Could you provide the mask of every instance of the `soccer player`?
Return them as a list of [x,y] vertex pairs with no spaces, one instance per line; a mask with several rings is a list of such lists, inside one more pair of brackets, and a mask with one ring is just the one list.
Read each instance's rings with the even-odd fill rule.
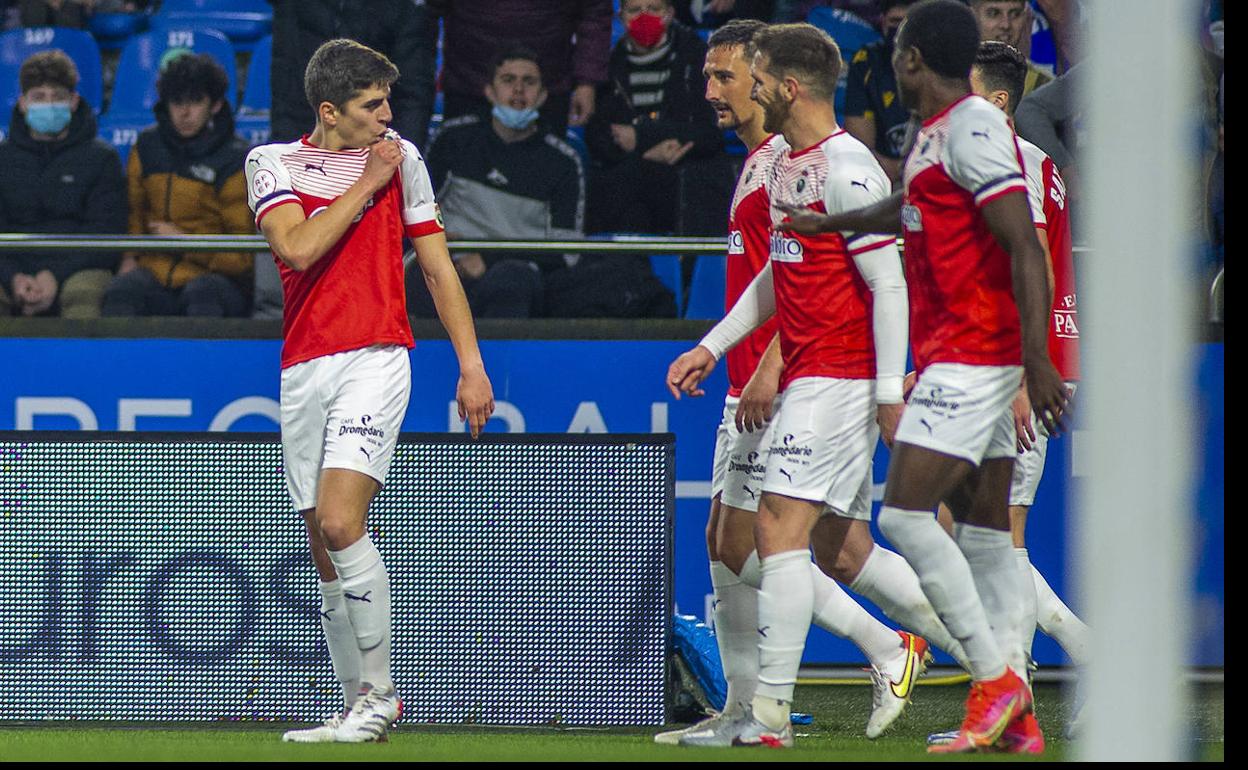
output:
[[[757,602],[761,575],[752,532],[765,468],[761,459],[771,438],[764,425],[771,419],[783,364],[773,322],[767,322],[727,354],[730,386],[717,438],[707,539],[713,589],[716,634],[728,688],[725,711],[690,727],[655,735],[656,742],[730,745],[735,723],[747,712],[754,693],[758,668]],[[716,111],[719,128],[735,130],[749,149],[730,209],[727,304],[729,309],[767,262],[771,219],[765,184],[774,161],[787,146],[782,136],[765,131],[762,108],[751,99],[750,38],[766,25],[753,20],[734,20],[711,35],[704,73],[707,79],[706,96]],[[892,645],[882,644],[871,669],[876,690],[867,735],[874,738],[899,716],[907,702],[890,687],[894,683],[908,694],[908,683],[922,671],[919,665],[906,666],[911,657],[922,658],[919,640],[906,633],[900,640],[845,596],[827,575],[812,564],[810,568],[817,595],[814,622],[867,648],[883,637]],[[900,556],[882,551],[871,574],[882,587],[897,584],[892,568],[899,566],[910,578],[900,583],[911,591],[893,603],[927,605],[916,578]],[[927,608],[928,624],[947,637],[933,611]],[[871,554],[870,532],[864,554]],[[669,383],[677,399],[681,392]]]
[[[1023,584],[1024,613],[1023,640],[1025,651],[1030,652],[1032,636],[1037,625],[1058,642],[1077,666],[1086,663],[1087,628],[1066,606],[1030,562],[1025,541],[1026,520],[1044,470],[1049,435],[1035,419],[1025,389],[1020,389],[1014,405],[1018,449],[1009,497],[1011,530]],[[1049,263],[1052,293],[1048,343],[1049,355],[1073,397],[1080,377],[1079,364],[1077,299],[1066,187],[1053,161],[1040,148],[1019,137],[1033,220]],[[974,92],[1004,111],[1011,120],[1022,95],[1029,64],[1019,51],[1005,43],[986,41],[981,44],[969,79]]]
[[286,482],[295,507],[303,516],[322,594],[322,626],[347,709],[314,729],[287,732],[282,739],[300,742],[359,742],[380,739],[402,711],[390,672],[391,622],[389,577],[365,526],[368,506],[384,482],[408,402],[411,383],[408,349],[414,345],[404,303],[402,236],[412,237],[420,265],[460,364],[456,398],[475,437],[493,410],[493,392],[481,359],[468,306],[449,255],[428,175],[416,147],[388,129],[392,115],[387,96],[399,72],[385,56],[352,40],[338,39],[323,43],[306,66],[305,91],[317,118],[313,133],[295,142],[257,147],[246,158],[249,205],[278,262],[285,294],[281,389],[281,424]]
[[[1017,448],[1009,499],[1010,528],[1021,582],[1023,609],[1020,630],[1024,651],[1029,659],[1035,630],[1038,625],[1057,640],[1076,665],[1086,664],[1086,626],[1065,605],[1030,561],[1025,541],[1026,518],[1043,473],[1049,434],[1034,419],[1025,388],[1021,388],[1013,403]],[[1077,309],[1066,188],[1052,160],[1039,148],[1018,136],[1033,221],[1048,263],[1051,311],[1048,338],[1049,355],[1073,397],[1079,379]],[[1014,111],[1022,96],[1029,64],[1023,55],[1007,43],[988,40],[981,42],[969,79],[973,92],[1006,113],[1012,127]],[[956,738],[957,730],[928,736],[928,744],[948,743]],[[943,504],[938,515],[943,527],[953,532],[952,515]],[[1033,741],[1028,750],[1039,754],[1043,749],[1043,741]],[[1070,724],[1077,719],[1078,703]]]
[[[1016,442],[1011,406],[1022,376],[1039,423],[1052,435],[1063,429],[1068,394],[1048,355],[1045,330],[1049,306],[1045,258],[1032,224],[1018,146],[1004,114],[971,92],[969,75],[979,44],[975,21],[966,6],[953,0],[926,0],[912,8],[899,33],[893,62],[903,100],[924,121],[904,166],[904,203],[899,220],[897,196],[845,217],[800,213],[783,230],[814,232],[850,227],[869,232],[905,232],[907,281],[911,297],[912,349],[919,378],[898,427],[880,519],[881,528],[914,567],[933,606],[968,654],[972,678],[966,717],[955,741],[928,751],[964,752],[993,747],[1006,733],[1002,748],[1025,752],[1044,740],[1031,712],[1031,692],[1017,672],[1026,672],[1019,629],[1022,598],[1009,530],[1008,499]],[[934,518],[939,502],[948,502],[957,523],[952,541]]]
[[[719,358],[774,313],[778,314],[783,396],[777,413],[760,440],[741,433],[732,452],[753,441],[756,448],[743,462],[731,454],[730,470],[746,465],[753,474],[723,483],[723,503],[741,486],[761,495],[754,531],[762,575],[759,603],[760,671],[750,714],[732,727],[735,745],[792,745],[788,710],[811,616],[828,617],[847,630],[872,661],[878,699],[867,734],[874,738],[883,728],[881,695],[896,700],[895,719],[923,665],[927,642],[906,633],[899,638],[874,620],[817,569],[812,582],[809,550],[812,530],[819,532],[816,544],[836,543],[824,563],[833,564],[856,543],[855,586],[874,564],[871,597],[887,608],[911,604],[914,618],[956,647],[926,603],[913,573],[897,555],[876,548],[869,533],[871,459],[878,435],[877,410],[889,440],[900,409],[906,334],[905,286],[894,239],[845,233],[813,238],[771,238],[770,263],[746,289],[727,317],[694,349],[682,355],[669,370],[669,388],[693,394]],[[862,206],[888,194],[889,182],[867,148],[837,127],[830,89],[842,64],[835,42],[811,25],[783,25],[761,31],[754,37],[753,94],[763,113],[765,130],[782,132],[786,141],[769,172],[764,192],[769,202],[778,194],[794,195],[819,211]],[[901,672],[886,672],[879,659],[902,663]],[[768,206],[769,224],[784,216]],[[709,745],[687,737],[682,744]],[[755,381],[769,364],[765,356]],[[756,459],[767,453],[765,466]]]

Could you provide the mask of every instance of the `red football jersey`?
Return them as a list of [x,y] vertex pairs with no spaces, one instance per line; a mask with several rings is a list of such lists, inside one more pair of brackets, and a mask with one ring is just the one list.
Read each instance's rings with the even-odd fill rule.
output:
[[[772,232],[770,249],[784,365],[781,387],[801,377],[817,376],[867,380],[876,376],[871,294],[854,261],[855,256],[881,248],[896,248],[894,236],[846,233],[826,233],[815,236]],[[766,186],[770,201],[803,206],[822,213],[835,213],[858,209],[884,199],[891,193],[891,184],[869,150],[845,131],[839,130],[815,145],[795,152],[786,146],[774,165]],[[771,220],[775,226],[788,217],[772,205]]]
[[1065,185],[1051,158],[1038,147],[1019,137],[1018,142],[1022,155],[1033,218],[1037,228],[1044,229],[1053,269],[1054,294],[1048,340],[1050,358],[1065,382],[1075,382],[1080,380],[1079,365],[1077,299],[1071,237]]
[[[284,293],[282,368],[322,356],[375,345],[396,344],[414,346],[405,304],[402,235],[417,237],[443,230],[427,170],[414,144],[402,139],[404,159],[390,183],[374,194],[337,244],[308,270],[294,271],[274,255],[282,280]],[[367,157],[368,149],[332,151],[313,146],[305,137],[295,143],[262,145],[251,150],[245,163],[249,200],[258,227],[266,214],[283,204],[300,204],[307,218],[313,217],[344,193],[361,176]]]
[[[768,263],[771,220],[765,182],[777,157],[787,146],[780,135],[772,135],[748,155],[737,183],[729,216],[729,246],[727,254],[725,311],[730,310],[748,286]],[[758,365],[776,331],[777,321],[775,316],[726,354],[730,396],[739,397]]]
[[1013,293],[1011,259],[992,235],[979,209],[1002,195],[1027,192],[1018,147],[1004,113],[982,98],[970,94],[923,123],[904,168],[905,196],[902,217],[905,234],[905,269],[911,304],[911,341],[914,363],[918,372],[934,362],[1000,366],[1021,364],[1021,334],[1019,314]]

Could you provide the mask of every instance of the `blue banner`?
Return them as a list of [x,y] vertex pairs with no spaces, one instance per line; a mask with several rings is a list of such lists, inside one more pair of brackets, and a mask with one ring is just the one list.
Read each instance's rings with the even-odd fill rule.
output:
[[[277,431],[280,343],[274,340],[82,340],[0,338],[0,360],[5,362],[0,382],[0,429],[78,430]],[[676,597],[678,611],[706,618],[710,587],[704,537],[715,426],[719,420],[727,381],[721,366],[707,383],[705,398],[674,401],[662,383],[667,364],[689,346],[688,341],[577,341],[493,340],[480,343],[499,407],[487,430],[518,432],[673,432],[677,435]],[[1203,345],[1200,371],[1202,466],[1199,490],[1200,567],[1194,581],[1199,622],[1193,664],[1223,666],[1223,345]],[[1065,584],[1066,493],[1072,477],[1071,448],[1079,433],[1050,443],[1048,467],[1029,518],[1028,539],[1032,560],[1056,591],[1079,611]],[[458,368],[449,342],[421,342],[412,353],[413,390],[403,430],[437,432],[461,429],[453,400]],[[855,663],[863,658],[851,645],[812,629],[806,662]],[[1034,653],[1041,665],[1065,662],[1059,647],[1039,634]],[[882,447],[876,457],[875,478],[882,485],[888,456]]]

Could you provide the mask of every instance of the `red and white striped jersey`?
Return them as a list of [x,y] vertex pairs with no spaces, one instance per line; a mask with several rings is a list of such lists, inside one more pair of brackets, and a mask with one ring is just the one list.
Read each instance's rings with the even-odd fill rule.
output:
[[1044,229],[1053,269],[1054,293],[1048,337],[1048,348],[1051,359],[1064,381],[1075,382],[1080,380],[1079,362],[1077,300],[1070,227],[1065,185],[1051,158],[1038,147],[1019,137],[1018,142],[1022,157],[1034,223],[1038,229]]
[[[725,311],[730,310],[748,286],[766,265],[769,255],[771,220],[765,184],[775,160],[788,147],[781,135],[772,135],[748,154],[737,183],[729,215],[729,246],[727,255]],[[773,317],[738,345],[726,354],[730,396],[738,397],[756,369],[776,331],[777,320]]]
[[[871,315],[872,295],[854,260],[855,256],[881,248],[896,249],[894,236],[874,234],[828,233],[812,236],[772,232],[770,251],[784,364],[781,388],[798,378],[814,376],[866,380],[877,376]],[[774,204],[781,202],[809,208],[822,213],[838,213],[865,207],[890,196],[891,184],[868,148],[841,129],[817,144],[796,152],[786,147],[774,165],[767,184],[772,226],[788,219]]]
[[[426,167],[414,144],[401,140],[404,158],[393,179],[371,198],[336,245],[306,271],[295,271],[275,257],[284,289],[283,345],[281,363],[283,368],[322,356],[380,344],[414,345],[406,310],[401,243],[404,233],[415,238],[443,230]],[[250,150],[245,164],[249,201],[258,227],[267,214],[282,204],[299,204],[309,219],[328,207],[361,176],[368,156],[368,149],[333,151],[313,146],[305,137],[292,143],[263,145]]]
[[935,362],[977,365],[1020,365],[1022,356],[1019,312],[1013,295],[1011,258],[992,235],[979,208],[1002,195],[1027,193],[1016,139],[1004,113],[982,98],[969,94],[923,123],[904,168],[905,198],[901,217],[905,233],[905,266],[911,304],[911,341],[914,363],[918,371]]

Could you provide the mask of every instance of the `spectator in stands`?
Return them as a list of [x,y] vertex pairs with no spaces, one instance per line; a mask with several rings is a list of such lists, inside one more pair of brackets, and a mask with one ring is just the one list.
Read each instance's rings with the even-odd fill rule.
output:
[[[981,40],[1003,42],[1012,46],[1026,56],[1030,57],[1032,28],[1035,16],[1026,0],[970,0],[970,6],[978,24]],[[1029,71],[1025,81],[1024,96],[1053,80],[1053,76],[1029,61]]]
[[501,41],[516,41],[537,52],[549,95],[541,110],[546,126],[560,137],[568,125],[583,127],[595,111],[596,87],[606,81],[611,34],[612,0],[428,0],[429,9],[443,19],[444,31],[442,85],[444,96],[444,115],[447,120],[474,112],[486,116],[493,106],[481,96],[491,80],[490,62]]
[[676,0],[676,18],[683,24],[701,28],[717,28],[731,19],[746,18],[756,19],[765,22],[770,20],[774,12],[775,0]]
[[[233,115],[225,96],[229,81],[225,70],[208,54],[185,54],[170,61],[157,80],[156,125],[142,130],[128,158],[129,232],[168,236],[188,234],[253,234],[254,225],[247,203],[243,166],[248,144],[234,133]],[[118,274],[106,292],[102,313],[107,316],[183,315],[217,317],[241,317],[249,311],[252,276],[252,254],[232,252],[187,252],[179,254],[141,253],[124,257]]]
[[414,0],[370,0],[366,3],[346,4],[340,0],[271,0],[273,7],[273,42],[271,72],[271,142],[290,142],[311,131],[315,123],[314,106],[309,106],[305,92],[303,74],[312,55],[322,43],[334,38],[350,38],[384,54],[398,67],[402,77],[391,87],[390,103],[393,114],[392,128],[423,150],[434,105],[437,35],[436,20],[425,3]]
[[[125,183],[116,149],[96,137],[96,121],[91,107],[77,93],[78,73],[73,61],[60,49],[36,53],[23,62],[19,70],[20,97],[9,124],[9,135],[0,148],[0,230],[8,232],[72,234],[125,233],[126,222]],[[0,252],[0,315],[61,315],[67,318],[92,318],[100,315],[100,300],[116,266],[117,256],[107,253],[73,250],[65,251]]]
[[910,116],[898,97],[896,80],[891,61],[895,36],[909,9],[918,0],[880,0],[882,40],[866,46],[853,55],[849,69],[844,118],[844,127],[849,133],[869,147],[889,177],[895,181],[900,177],[902,151]]
[[[431,142],[426,160],[450,238],[513,239],[578,239],[582,236],[585,195],[585,179],[579,154],[560,136],[546,129],[538,114],[547,97],[537,52],[517,44],[501,51],[492,61],[493,79],[483,90],[493,110],[488,119],[474,113],[448,120]],[[562,254],[454,253],[455,264],[471,304],[474,317],[530,317],[542,313],[543,275],[569,267]],[[435,318],[435,309],[424,281],[408,279],[409,314],[419,317]]]
[[705,86],[702,69],[706,45],[693,31],[673,21],[674,11],[671,0],[622,0],[620,16],[629,33],[617,43],[610,57],[608,82],[598,90],[598,108],[587,127],[586,140],[595,165],[590,177],[590,231],[710,234],[723,232],[723,215],[731,195],[732,173],[723,157],[723,134],[716,128],[713,109],[703,96]]
[[879,20],[876,0],[775,0],[773,13],[771,19],[771,23],[786,23],[807,21],[812,9],[823,7],[828,7],[849,12],[877,27]]
[[96,0],[18,0],[20,24],[25,27],[52,26],[85,29]]

